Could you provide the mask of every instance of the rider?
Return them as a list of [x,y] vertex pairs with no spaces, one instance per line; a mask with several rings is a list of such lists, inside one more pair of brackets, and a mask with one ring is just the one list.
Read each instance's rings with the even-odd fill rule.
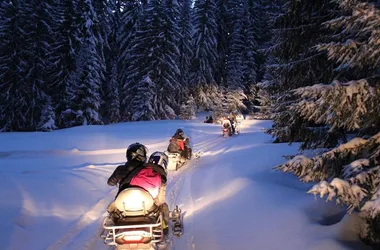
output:
[[244,116],[240,113],[238,113],[238,115],[237,113],[235,117],[237,128],[238,126],[238,130],[240,131],[242,122],[244,120]]
[[230,119],[228,117],[224,117],[223,121],[222,122],[222,127],[227,128],[231,133],[232,127],[232,125]]
[[228,116],[227,119],[230,121],[231,125],[232,132],[234,135],[235,131],[235,125],[234,120],[232,116]]
[[[159,152],[154,152],[150,157],[148,163],[146,163],[146,155],[147,151],[146,147],[139,143],[135,143],[128,147],[127,154],[128,162],[124,165],[118,166],[108,181],[108,185],[113,186],[119,183],[119,190],[118,194],[123,190],[129,187],[141,187],[150,193],[154,199],[155,204],[161,209],[165,223],[164,232],[166,233],[168,228],[169,214],[169,208],[165,201],[166,196],[167,170],[168,157],[165,153]],[[108,207],[107,211],[116,219],[118,218],[117,213],[117,209],[113,201]]]
[[170,142],[167,151],[171,153],[180,153],[183,158],[187,159],[191,159],[191,154],[192,154],[190,146],[190,140],[184,134],[183,130],[181,129],[177,129],[176,133],[174,134],[170,140]]
[[147,158],[147,148],[143,145],[137,142],[130,145],[127,150],[126,153],[127,162],[123,165],[117,167],[107,181],[107,185],[114,186],[119,183],[119,189],[118,194],[130,184],[126,181],[126,177],[136,168],[142,166],[146,162]]
[[213,119],[211,115],[210,116],[206,116],[206,121],[205,119],[204,123],[213,123]]

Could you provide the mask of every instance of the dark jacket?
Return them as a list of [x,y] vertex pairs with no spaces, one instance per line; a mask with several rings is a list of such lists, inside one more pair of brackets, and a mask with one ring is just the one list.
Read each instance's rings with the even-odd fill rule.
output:
[[108,185],[113,186],[119,184],[119,187],[123,186],[126,182],[126,178],[136,167],[143,166],[144,163],[137,161],[132,160],[127,162],[123,165],[118,166],[114,171],[113,173],[109,178],[107,182]]
[[171,153],[176,153],[181,151],[178,142],[179,140],[184,141],[184,149],[187,150],[190,148],[190,143],[189,138],[184,137],[178,134],[175,134],[170,140],[169,145],[167,151]]
[[138,174],[142,169],[148,166],[150,167],[156,172],[161,175],[162,182],[164,185],[167,181],[167,174],[162,167],[152,163],[144,163],[136,161],[125,162],[127,164],[118,166],[113,173],[109,178],[107,184],[111,186],[114,186],[119,183],[119,190],[116,196],[123,190],[129,187],[130,182],[134,176]]

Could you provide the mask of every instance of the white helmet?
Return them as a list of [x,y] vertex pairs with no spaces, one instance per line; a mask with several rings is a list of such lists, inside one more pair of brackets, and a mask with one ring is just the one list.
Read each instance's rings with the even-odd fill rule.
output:
[[161,166],[166,172],[167,168],[168,162],[168,157],[165,153],[157,151],[153,153],[152,153],[148,161],[150,163],[152,163]]

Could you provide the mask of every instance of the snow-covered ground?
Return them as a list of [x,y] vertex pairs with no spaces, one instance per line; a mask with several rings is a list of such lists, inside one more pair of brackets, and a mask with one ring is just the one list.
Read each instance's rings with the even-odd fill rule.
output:
[[101,223],[107,206],[115,196],[117,190],[106,185],[107,179],[117,165],[124,163],[126,147],[131,143],[140,142],[146,145],[151,152],[167,149],[168,140],[177,128],[182,128],[192,140],[194,151],[204,152],[198,160],[194,160],[177,172],[170,172],[167,199],[170,207],[178,203],[185,214],[185,234],[173,240],[172,248],[178,250],[249,250],[253,249],[272,250],[310,250],[367,249],[356,237],[357,217],[343,215],[345,211],[305,193],[310,186],[300,183],[295,177],[274,171],[272,167],[286,161],[282,156],[297,153],[297,145],[272,144],[270,137],[260,130],[271,125],[271,121],[245,120],[242,134],[231,138],[222,138],[220,126],[195,122],[175,121],[134,122],[102,126],[84,126],[47,133],[0,133],[0,216],[1,248],[14,250],[63,249],[107,249],[100,239]]

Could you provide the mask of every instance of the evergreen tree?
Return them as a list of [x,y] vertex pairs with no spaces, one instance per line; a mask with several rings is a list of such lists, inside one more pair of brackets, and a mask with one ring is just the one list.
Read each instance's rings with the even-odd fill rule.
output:
[[259,51],[259,42],[262,42],[264,39],[261,33],[264,32],[262,25],[263,20],[260,20],[259,15],[264,12],[260,2],[256,0],[247,0],[242,6],[243,10],[242,17],[245,18],[241,21],[242,29],[242,33],[241,37],[243,38],[242,62],[241,68],[242,72],[242,80],[244,92],[247,97],[244,102],[247,111],[255,111],[256,107],[259,103],[257,92],[258,91],[257,82],[263,77],[259,73],[262,62],[260,62],[261,53]]
[[210,98],[210,97],[218,93],[209,91],[217,91],[216,82],[214,77],[217,63],[217,45],[216,40],[217,28],[215,16],[216,10],[216,4],[214,0],[200,0],[195,2],[194,9],[194,32],[193,37],[195,51],[192,60],[192,66],[190,83],[191,83],[192,92],[195,97],[197,105],[201,110],[215,108],[213,102],[217,101]]
[[233,10],[231,10],[231,2],[233,5],[234,1],[232,0],[215,0],[216,7],[216,11],[214,11],[215,21],[217,26],[217,30],[215,33],[217,45],[217,55],[215,65],[215,71],[214,78],[217,84],[223,86],[227,86],[227,76],[228,74],[227,69],[229,49],[229,44],[230,34],[232,33],[233,29],[234,20],[232,20],[234,16]]
[[165,1],[155,0],[148,3],[147,7],[142,14],[139,20],[137,29],[129,51],[131,64],[128,70],[128,78],[123,87],[124,96],[123,103],[127,112],[131,112],[130,108],[127,104],[136,94],[131,90],[135,84],[143,79],[148,75],[151,80],[155,85],[155,89],[158,102],[155,107],[155,111],[156,119],[170,119],[175,117],[174,109],[178,107],[178,102],[175,98],[180,90],[179,79],[179,70],[178,66],[179,52],[176,45],[178,41],[176,40],[179,36],[178,26],[175,21],[177,15],[175,10],[177,9],[176,1],[170,0]]
[[75,79],[78,84],[76,87],[72,97],[71,109],[75,114],[76,119],[75,123],[79,125],[81,124],[85,125],[90,124],[100,124],[102,123],[99,111],[100,105],[101,103],[100,90],[102,76],[101,75],[102,69],[101,58],[98,53],[97,49],[98,41],[95,33],[98,21],[97,17],[92,4],[91,0],[78,0],[78,8],[83,10],[80,20],[82,39],[82,44],[78,56],[77,63],[82,66],[77,68]]
[[157,98],[155,88],[155,84],[151,80],[148,75],[142,79],[138,84],[134,85],[131,91],[137,94],[131,99],[129,106],[130,108],[130,120],[134,121],[147,120],[156,120],[157,116],[156,112]]
[[[337,8],[336,4],[328,0],[312,1],[314,2],[290,0],[285,2],[285,4],[282,9],[283,14],[279,15],[275,21],[275,31],[273,35],[274,41],[272,41],[273,45],[269,50],[276,57],[270,61],[276,64],[268,65],[268,72],[266,79],[270,85],[278,101],[273,108],[273,117],[274,123],[272,129],[268,131],[280,142],[285,141],[291,142],[298,141],[306,141],[303,145],[304,149],[316,146],[330,146],[329,143],[322,138],[327,136],[331,138],[335,138],[335,143],[340,137],[341,133],[331,133],[326,135],[327,130],[323,130],[318,126],[307,122],[292,110],[290,106],[296,99],[291,90],[301,87],[330,81],[336,73],[333,72],[333,63],[328,61],[326,54],[315,49],[316,45],[327,40],[329,33],[322,24],[334,17],[337,13]],[[320,144],[316,145],[315,141],[328,143],[325,145]]]
[[111,123],[119,122],[121,120],[120,111],[120,98],[119,91],[120,85],[119,81],[120,77],[118,62],[120,54],[120,37],[121,15],[121,5],[120,1],[116,0],[112,0],[110,3],[110,9],[112,13],[109,13],[110,19],[109,23],[110,25],[110,31],[107,38],[107,43],[109,46],[105,49],[107,57],[106,56],[107,66],[107,76],[106,74],[107,83],[104,88],[105,93],[103,98],[105,102],[105,110],[104,112],[108,118],[108,121]]
[[97,42],[96,47],[99,58],[99,62],[100,70],[99,68],[100,83],[101,89],[100,87],[101,101],[101,107],[108,109],[105,100],[108,94],[106,89],[108,84],[106,77],[107,71],[106,58],[105,51],[109,48],[108,39],[107,39],[110,32],[111,22],[112,13],[110,9],[111,2],[108,0],[91,0],[92,2],[93,8],[97,18],[98,22],[94,24],[94,35],[96,36]]
[[[125,1],[117,1],[120,7],[117,11],[121,10],[120,17],[120,24],[118,29],[119,36],[117,40],[118,46],[120,50],[118,57],[118,71],[119,73],[118,80],[121,84],[125,86],[131,84],[127,82],[130,81],[130,73],[129,68],[134,66],[133,63],[134,51],[132,42],[133,42],[137,32],[136,27],[139,19],[143,21],[142,14],[143,7],[147,7],[140,2],[142,1],[132,0],[127,0]],[[122,88],[120,94],[120,99],[123,100],[128,97],[129,93],[128,88]],[[137,82],[143,78],[140,76],[134,81]],[[124,116],[126,114],[121,114],[122,120],[126,120]],[[123,106],[123,110],[127,110],[127,107]]]
[[33,82],[41,91],[37,96],[40,107],[40,117],[35,119],[38,122],[37,129],[41,129],[45,131],[56,129],[55,120],[55,115],[50,96],[44,94],[49,90],[50,75],[52,68],[52,57],[50,57],[54,40],[55,17],[51,0],[43,1],[34,0],[28,2],[31,4],[30,8],[31,12],[27,15],[31,17],[28,22],[32,24],[30,27],[30,31],[27,37],[27,39],[32,55],[30,62],[28,77],[28,82]]
[[226,68],[227,72],[226,77],[226,84],[223,86],[227,86],[231,88],[242,88],[243,84],[242,71],[242,65],[243,63],[242,58],[242,54],[245,48],[244,39],[244,29],[242,26],[242,21],[244,20],[243,13],[243,6],[237,1],[233,7],[229,9],[229,13],[234,13],[236,16],[232,24],[232,29],[228,33],[229,42],[227,46],[227,51],[223,52],[229,57],[226,61]]
[[77,84],[75,77],[75,73],[77,70],[78,64],[77,60],[79,51],[81,47],[81,43],[80,20],[76,1],[68,0],[61,0],[56,8],[59,22],[57,24],[55,31],[57,38],[52,47],[52,52],[54,65],[49,86],[50,91],[48,92],[51,97],[56,116],[56,124],[60,127],[70,127],[72,122],[69,113],[71,112],[70,108],[71,98],[74,94]]
[[180,37],[178,41],[178,47],[180,55],[179,61],[180,77],[179,82],[182,87],[183,88],[189,84],[189,74],[190,62],[192,55],[193,51],[192,46],[192,39],[191,28],[192,30],[191,6],[192,0],[180,0],[180,17],[178,27],[179,27]]
[[380,11],[375,5],[354,0],[341,0],[339,3],[344,15],[336,18],[326,23],[327,26],[337,31],[340,36],[340,40],[347,39],[347,41],[323,43],[318,46],[319,50],[328,51],[330,59],[338,61],[338,70],[350,69],[352,77],[355,71],[358,77],[366,76],[360,79],[342,83],[337,81],[328,85],[315,85],[294,90],[296,94],[300,99],[290,107],[304,119],[328,128],[328,130],[337,130],[348,131],[355,135],[365,135],[364,138],[358,137],[338,146],[323,154],[311,158],[301,155],[284,164],[277,167],[277,169],[295,174],[303,181],[320,181],[308,193],[318,194],[322,197],[327,195],[327,200],[335,199],[337,203],[347,205],[349,212],[359,209],[368,223],[368,234],[365,239],[376,247],[380,245],[379,233],[380,229],[380,180],[379,176],[380,136],[380,110],[378,106],[380,99],[380,81],[377,75],[379,68],[379,58],[371,55],[379,53],[379,47],[374,41],[379,40]]
[[188,120],[195,119],[196,117],[196,105],[195,100],[191,94],[188,99],[187,102],[182,104],[180,110],[180,118],[184,120]]
[[2,131],[32,131],[38,129],[41,125],[43,129],[54,129],[54,122],[48,124],[43,122],[54,119],[54,115],[51,111],[49,98],[45,98],[44,90],[47,79],[47,73],[49,68],[48,57],[47,55],[51,41],[49,36],[51,21],[49,13],[49,7],[48,2],[43,3],[30,1],[16,1],[14,2],[2,2],[1,6],[0,33],[1,40],[0,49],[0,56],[1,60],[0,71],[0,94],[1,99],[0,108],[1,108],[0,127]]

